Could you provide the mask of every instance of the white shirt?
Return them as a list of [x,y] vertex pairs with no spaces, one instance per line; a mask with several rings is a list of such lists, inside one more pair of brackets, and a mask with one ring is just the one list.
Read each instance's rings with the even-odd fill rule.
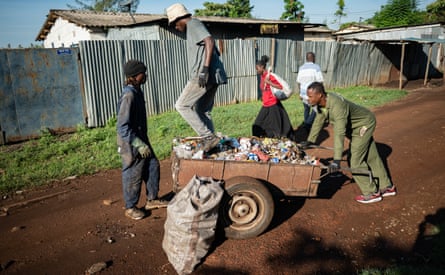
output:
[[319,65],[312,62],[307,62],[300,66],[297,77],[297,83],[299,83],[300,87],[300,95],[304,103],[308,103],[307,91],[307,87],[312,83],[317,81],[318,82],[323,82],[323,77],[320,66]]

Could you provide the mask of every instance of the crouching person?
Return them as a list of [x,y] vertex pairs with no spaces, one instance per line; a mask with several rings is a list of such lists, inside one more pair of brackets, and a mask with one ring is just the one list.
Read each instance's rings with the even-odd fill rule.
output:
[[318,82],[314,82],[308,86],[307,91],[308,100],[309,104],[317,109],[317,113],[307,141],[303,147],[313,144],[316,141],[320,131],[323,127],[325,120],[333,125],[334,147],[334,160],[329,166],[330,171],[335,171],[339,169],[344,147],[344,138],[350,139],[350,167],[354,170],[371,170],[373,178],[372,182],[367,175],[355,174],[352,176],[363,194],[354,197],[356,201],[362,203],[372,203],[380,201],[385,197],[396,195],[396,188],[391,181],[388,175],[385,167],[379,155],[373,135],[376,125],[376,119],[374,114],[369,110],[361,106],[347,100],[340,95],[326,92],[322,83]]

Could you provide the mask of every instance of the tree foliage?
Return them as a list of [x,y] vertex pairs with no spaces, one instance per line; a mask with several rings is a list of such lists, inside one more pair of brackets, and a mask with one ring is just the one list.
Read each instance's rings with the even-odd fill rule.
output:
[[341,18],[346,16],[347,15],[344,10],[345,8],[345,1],[343,0],[338,0],[337,3],[338,8],[336,12],[334,14],[337,19],[336,22],[339,22],[337,23],[341,24]]
[[396,26],[403,26],[408,25],[419,24],[424,23],[424,14],[416,9],[418,5],[417,0],[388,0],[387,4],[381,7],[380,11],[375,13],[371,21],[377,28]]
[[445,0],[436,0],[436,1],[430,4],[426,7],[426,11],[429,23],[430,22],[445,22]]
[[251,10],[252,10],[254,6],[250,6],[250,1],[248,0],[230,0],[226,3],[228,4],[230,8],[229,13],[229,17],[240,18],[251,18]]
[[222,4],[210,2],[203,2],[204,9],[195,9],[194,11],[196,16],[217,16],[237,18],[251,18],[251,11],[254,6],[250,6],[250,0],[228,0],[226,3]]
[[280,19],[294,21],[302,23],[303,21],[305,13],[303,12],[304,6],[300,1],[296,0],[284,0],[285,6],[284,5],[285,10],[282,14],[280,18]]
[[194,11],[195,15],[200,16],[218,16],[227,17],[228,13],[226,4],[222,4],[210,2],[205,2],[203,3],[204,9],[195,9]]
[[[86,1],[79,0],[75,0],[76,5],[66,5],[71,9],[82,10],[86,10],[102,12],[112,12],[129,11],[124,9],[129,6],[121,6],[125,3],[129,3],[129,1],[123,0],[84,0]],[[140,0],[132,0],[130,6],[131,12],[135,12]]]

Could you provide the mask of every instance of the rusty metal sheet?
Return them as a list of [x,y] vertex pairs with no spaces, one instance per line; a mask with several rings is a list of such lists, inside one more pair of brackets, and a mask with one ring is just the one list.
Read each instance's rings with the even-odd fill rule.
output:
[[6,141],[17,141],[40,135],[42,129],[57,132],[63,132],[70,128],[76,129],[77,125],[83,122],[82,105],[77,58],[78,49],[72,48],[68,49],[19,49],[3,50],[0,56],[1,71],[9,73],[3,74],[0,80],[0,126],[6,137]]
[[[238,176],[248,176],[259,179],[268,180],[269,165],[267,163],[263,163],[246,161],[222,161],[225,162],[223,179],[226,180]],[[217,162],[216,160],[212,162]]]
[[280,188],[285,194],[290,193],[294,194],[309,195],[308,191],[310,188],[312,177],[313,166],[309,165],[276,164],[271,166],[269,178],[269,181]]
[[192,179],[194,175],[202,176],[211,177],[215,179],[222,179],[222,172],[224,164],[221,162],[213,162],[206,160],[178,159],[177,174],[177,179],[181,186],[186,184]]
[[176,157],[174,153],[172,155],[172,164],[173,190],[176,191],[187,184],[195,175],[201,176],[212,177],[218,180],[226,180],[240,176],[248,176],[257,179],[263,180],[277,187],[286,195],[312,197],[317,196],[318,187],[320,180],[321,168],[317,166],[294,164],[281,164],[241,161],[236,161],[189,159],[181,159]]

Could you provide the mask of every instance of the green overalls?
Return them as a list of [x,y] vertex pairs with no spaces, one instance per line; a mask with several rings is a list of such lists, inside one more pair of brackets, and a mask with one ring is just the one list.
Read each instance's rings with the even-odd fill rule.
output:
[[376,124],[375,116],[372,112],[365,108],[349,101],[337,94],[333,93],[328,93],[325,108],[317,107],[320,109],[316,116],[307,141],[315,142],[326,120],[333,125],[334,145],[334,160],[341,160],[344,148],[344,137],[350,138],[350,168],[353,169],[371,170],[373,178],[371,183],[368,176],[357,174],[353,174],[353,178],[361,190],[363,195],[369,195],[375,193],[379,190],[383,190],[392,185],[382,161],[378,153],[376,145],[373,138],[373,134]]

